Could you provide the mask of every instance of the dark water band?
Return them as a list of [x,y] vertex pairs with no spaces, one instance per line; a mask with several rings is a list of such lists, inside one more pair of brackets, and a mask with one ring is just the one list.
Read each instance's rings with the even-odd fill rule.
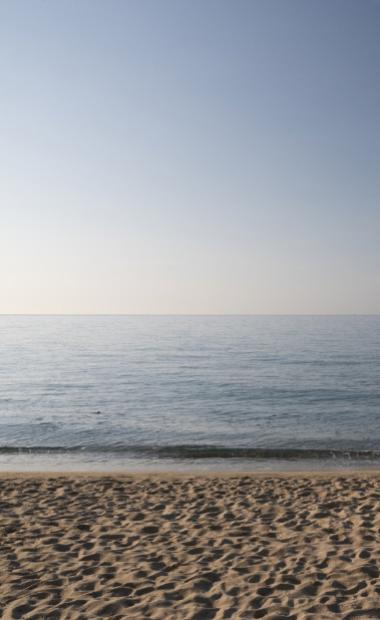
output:
[[380,451],[370,450],[314,449],[290,448],[256,448],[230,447],[207,445],[171,445],[165,446],[143,445],[94,445],[83,445],[70,446],[0,446],[0,455],[35,454],[66,454],[71,453],[106,454],[110,455],[149,458],[192,459],[236,459],[257,460],[261,459],[270,460],[280,459],[285,460],[324,460],[328,459],[341,460],[380,460]]

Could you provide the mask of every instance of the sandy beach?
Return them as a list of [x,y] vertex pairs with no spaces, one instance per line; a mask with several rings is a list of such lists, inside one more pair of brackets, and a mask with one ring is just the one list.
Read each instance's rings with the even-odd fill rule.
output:
[[28,475],[2,474],[0,478],[1,552],[0,613],[5,620],[17,618],[50,620],[106,618],[141,620],[278,619],[330,619],[380,618],[380,474],[357,473],[353,474],[241,475],[180,476],[160,475]]

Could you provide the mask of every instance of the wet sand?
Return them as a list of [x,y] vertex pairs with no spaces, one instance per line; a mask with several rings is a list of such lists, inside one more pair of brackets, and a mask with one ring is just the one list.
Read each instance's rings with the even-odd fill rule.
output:
[[176,476],[168,475],[28,475],[4,474],[0,475],[0,617],[5,619],[80,620],[99,618],[170,620],[251,619],[282,620],[380,618],[380,474],[356,473],[347,474],[245,475]]

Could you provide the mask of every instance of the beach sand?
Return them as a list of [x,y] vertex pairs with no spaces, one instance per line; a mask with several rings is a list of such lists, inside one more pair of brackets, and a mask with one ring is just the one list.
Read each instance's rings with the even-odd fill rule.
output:
[[355,619],[380,618],[380,474],[355,473],[351,474],[244,475],[177,476],[163,475],[27,475],[3,474],[0,478],[1,533],[0,580],[0,617],[49,620],[105,618],[179,620],[264,619]]

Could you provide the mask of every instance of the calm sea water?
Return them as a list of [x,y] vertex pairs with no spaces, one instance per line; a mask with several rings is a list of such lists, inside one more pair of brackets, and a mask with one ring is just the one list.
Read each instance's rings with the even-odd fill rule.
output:
[[380,465],[380,316],[6,316],[0,318],[0,469],[47,469],[272,469]]

